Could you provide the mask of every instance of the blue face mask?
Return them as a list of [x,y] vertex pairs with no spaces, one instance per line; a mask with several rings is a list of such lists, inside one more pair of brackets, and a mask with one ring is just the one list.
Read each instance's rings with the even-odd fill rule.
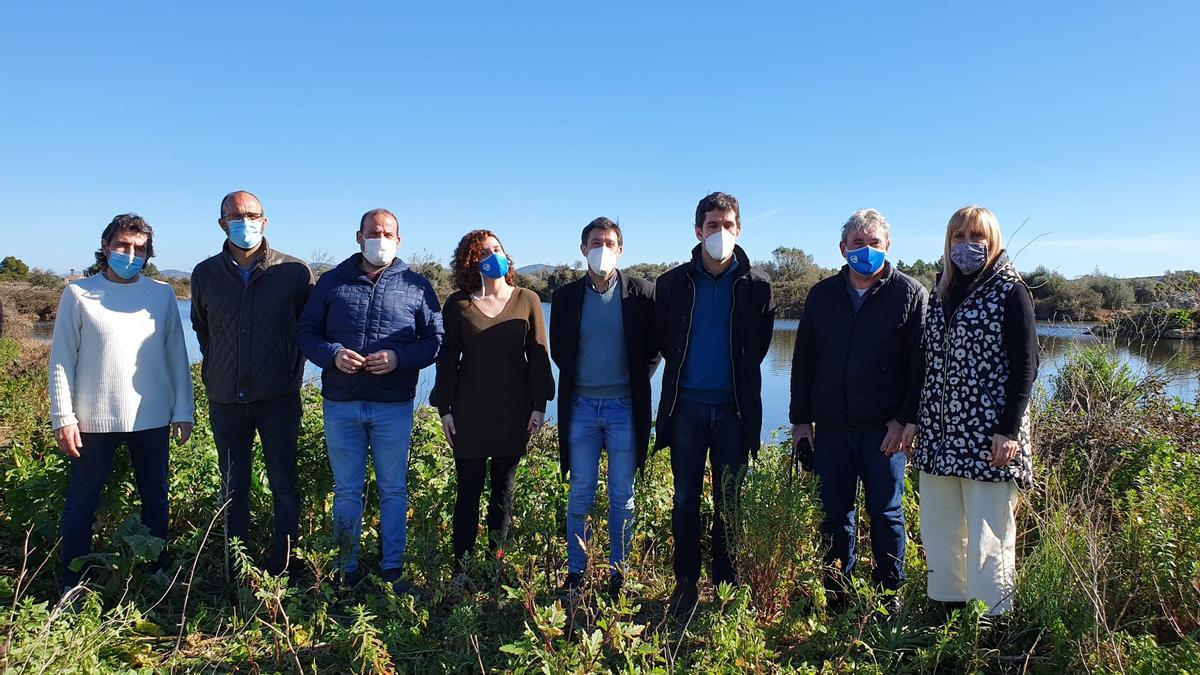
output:
[[114,251],[109,253],[107,259],[108,267],[119,277],[126,280],[131,279],[139,273],[145,264],[144,258],[126,254],[122,254]]
[[883,267],[886,255],[885,251],[871,247],[867,246],[846,252],[846,258],[851,269],[862,276],[871,276],[875,274]]
[[480,261],[479,266],[480,273],[488,278],[497,279],[505,277],[509,269],[509,262],[507,256],[503,253],[495,253]]
[[262,239],[262,221],[238,219],[227,222],[229,241],[239,248],[249,250],[256,248]]

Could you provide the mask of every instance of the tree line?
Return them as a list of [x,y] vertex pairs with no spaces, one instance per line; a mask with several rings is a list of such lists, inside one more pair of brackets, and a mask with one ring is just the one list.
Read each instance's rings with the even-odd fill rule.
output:
[[[1044,320],[1067,321],[1104,320],[1113,313],[1143,305],[1165,303],[1171,307],[1200,308],[1200,275],[1191,272],[1168,273],[1162,278],[1122,279],[1096,271],[1076,279],[1069,279],[1057,272],[1041,266],[1023,274],[1034,296],[1037,318]],[[809,289],[820,280],[838,273],[839,269],[821,266],[801,248],[781,246],[773,250],[770,259],[754,263],[771,277],[780,318],[797,318],[801,315]],[[555,290],[578,279],[585,273],[582,262],[571,265],[560,264],[518,274],[517,285],[532,289],[547,303]],[[431,255],[413,258],[409,265],[429,279],[440,297],[445,297],[453,291],[449,270]],[[943,266],[941,260],[928,261],[918,259],[911,263],[895,261],[896,268],[918,280],[931,291]],[[679,263],[641,263],[623,267],[625,273],[652,281]],[[1192,279],[1195,292],[1181,291],[1183,279]],[[1200,315],[1195,323],[1200,326]]]
[[[1174,310],[1174,323],[1189,327],[1200,326],[1200,272],[1166,272],[1163,276],[1123,279],[1098,271],[1072,280],[1041,265],[1023,275],[1035,298],[1035,312],[1039,320],[1068,321],[1106,320],[1114,314],[1142,306]],[[823,267],[801,248],[782,246],[775,248],[768,260],[756,262],[772,279],[779,317],[796,318],[801,315],[808,290],[819,280],[837,273],[839,269]],[[582,260],[569,265],[542,266],[518,275],[517,283],[536,292],[547,303],[555,290],[578,279],[585,273]],[[61,287],[64,278],[52,271],[29,266],[13,255],[0,260],[0,281],[15,281],[52,289]],[[440,298],[445,298],[454,291],[449,268],[431,254],[422,251],[409,260],[410,267],[430,280]],[[933,289],[942,262],[919,259],[912,263],[895,261],[896,268],[920,281],[927,289]],[[639,263],[621,268],[626,273],[652,281],[679,262]],[[146,276],[171,283],[180,297],[188,297],[190,293],[187,279],[164,277],[150,261],[142,271]],[[318,274],[332,268],[333,259],[320,251],[312,254],[312,265]],[[93,263],[81,273],[86,276],[99,271]]]

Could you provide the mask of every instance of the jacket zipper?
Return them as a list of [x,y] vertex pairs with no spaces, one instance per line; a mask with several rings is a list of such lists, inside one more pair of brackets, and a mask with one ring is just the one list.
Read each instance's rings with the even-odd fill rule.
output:
[[[944,319],[944,323],[942,367],[939,376],[942,387],[942,397],[940,405],[940,423],[943,443],[947,435],[945,411],[948,395],[945,372],[949,362],[950,328],[958,313],[970,298],[985,285],[998,275],[999,270],[994,270],[992,275],[977,284],[959,301],[958,305],[948,318]],[[939,299],[942,303],[945,299]],[[944,311],[941,312],[944,318]]]
[[858,312],[854,312],[852,307],[852,317],[849,334],[847,338],[845,357],[843,361],[843,395],[844,417],[848,431],[853,426],[849,424],[848,380],[849,363],[852,351],[853,336],[857,321],[857,316]]
[[[363,336],[364,341],[360,347],[360,350],[365,351],[365,349],[373,315],[375,292],[377,285],[383,278],[382,272],[378,278],[370,282],[370,287],[368,293],[368,309],[366,317],[367,320]],[[356,379],[353,387],[357,390],[360,380]]]
[[731,378],[734,390],[735,408],[739,422],[742,420],[742,415],[739,396],[737,380],[737,372],[733,344],[733,335],[736,325],[734,321],[734,317],[736,309],[736,289],[737,285],[744,277],[736,278],[731,286],[731,301],[729,339],[729,349],[731,369]]
[[691,308],[688,314],[683,353],[677,368],[676,379],[673,401],[667,417],[673,416],[678,400],[681,374],[684,361],[686,359],[688,346],[690,341],[690,329],[693,318],[696,295],[695,284],[689,276],[688,283],[692,293],[691,304]]
[[844,416],[847,423],[847,429],[852,428],[849,422],[850,416],[848,398],[848,388],[846,385],[848,381],[849,362],[852,351],[852,344],[854,332],[857,322],[857,316],[864,310],[865,306],[881,288],[870,287],[861,304],[856,312],[848,295],[844,296],[846,302],[850,307],[852,313],[852,317],[849,334],[847,339],[845,360],[843,362],[843,394]]

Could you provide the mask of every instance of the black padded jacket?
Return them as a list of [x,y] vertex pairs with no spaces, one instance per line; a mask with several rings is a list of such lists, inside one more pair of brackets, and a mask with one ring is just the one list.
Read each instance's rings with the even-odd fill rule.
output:
[[271,399],[296,391],[301,387],[304,361],[296,341],[297,323],[315,279],[307,264],[301,260],[270,248],[264,238],[262,253],[254,267],[248,282],[244,282],[233,259],[227,249],[199,263],[191,275],[192,298],[191,319],[203,355],[202,376],[210,401],[220,403],[236,403]]
[[831,430],[878,429],[892,419],[902,423],[916,422],[924,364],[920,351],[928,293],[919,282],[888,265],[883,277],[867,292],[857,313],[852,306],[848,267],[811,287],[798,328],[792,363],[790,417],[792,424],[816,423],[820,428]]

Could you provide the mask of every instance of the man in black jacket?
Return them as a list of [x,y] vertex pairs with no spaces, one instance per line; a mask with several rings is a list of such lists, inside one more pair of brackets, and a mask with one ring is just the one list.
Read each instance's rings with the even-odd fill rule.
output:
[[199,263],[193,270],[191,320],[203,356],[202,375],[209,399],[210,419],[220,467],[227,539],[237,537],[247,545],[250,521],[249,496],[252,446],[256,432],[262,442],[263,456],[274,504],[274,539],[266,570],[277,575],[285,571],[297,537],[300,505],[296,466],[301,414],[300,390],[304,361],[296,342],[297,322],[315,279],[305,262],[271,248],[263,236],[268,220],[257,197],[246,191],[236,191],[223,198],[218,223],[226,237],[221,252]]
[[810,290],[798,328],[792,367],[790,416],[797,450],[807,442],[813,445],[812,466],[821,480],[820,493],[825,514],[822,532],[828,547],[826,585],[836,606],[843,602],[846,579],[855,566],[855,504],[860,480],[863,484],[870,521],[875,584],[894,591],[903,579],[905,528],[902,507],[905,465],[902,438],[903,425],[916,419],[922,377],[920,343],[928,294],[918,281],[896,270],[885,260],[890,244],[889,224],[877,210],[866,209],[855,212],[843,227],[840,250],[848,262],[837,275],[822,280]]
[[623,249],[623,235],[618,224],[603,216],[590,222],[581,233],[581,250],[588,263],[587,275],[554,291],[549,332],[552,357],[559,368],[560,463],[563,473],[571,478],[567,515],[568,573],[565,586],[568,594],[578,590],[588,561],[584,546],[591,534],[585,523],[595,498],[601,449],[608,453],[609,532],[610,548],[610,592],[617,593],[623,583],[623,567],[632,536],[635,471],[643,467],[648,449],[651,421],[651,378],[659,360],[653,325],[653,284],[618,272],[617,264]]
[[741,231],[739,206],[735,197],[717,191],[700,200],[695,213],[695,237],[702,242],[693,249],[691,261],[666,272],[655,282],[655,330],[666,365],[657,421],[656,448],[670,447],[674,490],[672,525],[675,548],[676,587],[669,602],[675,616],[687,615],[696,604],[700,561],[700,507],[706,464],[711,460],[714,501],[712,529],[712,577],[714,584],[737,581],[727,539],[723,512],[737,498],[736,477],[760,444],[762,413],[760,364],[767,354],[772,337],[775,309],[770,282],[765,273],[751,267],[749,258],[735,242]]

